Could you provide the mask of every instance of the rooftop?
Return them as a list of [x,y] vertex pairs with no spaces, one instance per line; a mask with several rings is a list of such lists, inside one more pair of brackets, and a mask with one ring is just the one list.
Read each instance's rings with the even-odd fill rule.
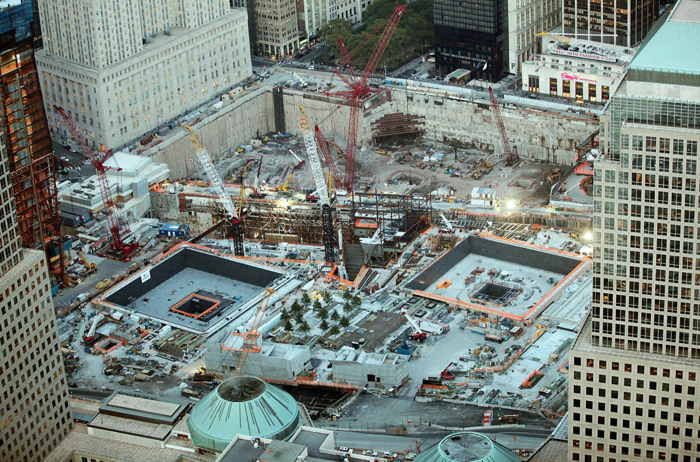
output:
[[449,435],[442,440],[436,445],[422,453],[416,458],[416,462],[516,462],[520,460],[512,451],[498,443],[493,441],[487,436],[479,433],[471,432],[462,432]]
[[680,74],[700,75],[700,62],[696,48],[692,44],[700,43],[700,2],[696,0],[681,0],[674,8],[665,22],[656,33],[640,51],[632,62],[630,69],[640,71],[649,71]]

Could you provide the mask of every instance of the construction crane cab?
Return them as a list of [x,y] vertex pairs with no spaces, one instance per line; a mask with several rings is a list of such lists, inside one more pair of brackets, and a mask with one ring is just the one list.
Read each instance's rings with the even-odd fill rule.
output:
[[413,332],[409,335],[409,339],[420,343],[424,342],[427,338],[428,334],[421,329],[413,318],[409,316],[407,312],[403,312],[404,317],[406,318],[413,329]]

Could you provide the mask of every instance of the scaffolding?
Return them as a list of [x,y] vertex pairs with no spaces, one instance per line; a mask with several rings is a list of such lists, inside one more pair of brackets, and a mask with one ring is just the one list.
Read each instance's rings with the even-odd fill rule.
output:
[[370,258],[369,264],[383,266],[402,251],[406,243],[414,239],[416,235],[431,225],[433,218],[432,200],[430,195],[410,195],[375,193],[354,193],[351,208],[351,220],[354,231],[354,240],[367,230],[378,239],[378,247],[382,250]]
[[34,55],[35,42],[40,43],[40,36],[34,20],[33,2],[24,1],[19,4],[3,9],[0,13],[0,49],[4,50],[0,56],[0,93],[3,105],[3,129],[5,133],[18,224],[23,247],[46,249],[50,271],[61,280],[63,275],[63,263],[60,239],[60,218],[57,193],[56,165],[44,107]]
[[389,143],[397,141],[401,141],[405,142],[414,141],[425,133],[425,117],[423,116],[399,113],[386,114],[372,123],[372,139],[375,144]]

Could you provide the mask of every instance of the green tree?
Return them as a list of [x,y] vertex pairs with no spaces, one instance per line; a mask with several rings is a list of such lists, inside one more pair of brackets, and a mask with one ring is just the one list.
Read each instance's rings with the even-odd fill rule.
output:
[[329,312],[328,314],[328,309],[324,307],[322,307],[316,312],[319,318],[324,320],[327,319]]
[[290,308],[291,312],[296,314],[297,313],[301,312],[303,309],[302,305],[300,304],[295,300],[291,306]]
[[343,310],[346,312],[350,312],[351,311],[353,307],[352,306],[349,302],[345,302],[343,306]]
[[283,309],[280,313],[280,319],[285,322],[289,320],[291,317],[291,315],[289,311]]
[[333,325],[329,331],[327,333],[328,337],[329,336],[337,335],[340,331],[337,325]]
[[336,310],[334,310],[331,312],[331,316],[330,316],[333,321],[337,321],[341,318]]
[[347,317],[343,316],[340,320],[340,325],[345,328],[347,328],[350,324],[350,323]]
[[313,304],[313,308],[314,312],[318,312],[322,307],[322,305],[319,300],[315,300]]
[[309,293],[304,292],[302,295],[302,302],[303,306],[308,306],[311,302],[311,300],[308,294]]
[[293,326],[290,320],[288,319],[285,323],[283,327],[286,332],[290,332],[293,330]]
[[306,320],[302,320],[302,321],[299,326],[299,328],[302,332],[306,333],[310,331],[310,327]]
[[362,302],[362,298],[357,295],[354,295],[352,299],[352,305],[355,307],[359,306]]
[[324,291],[322,295],[323,295],[323,299],[326,304],[330,303],[332,300],[332,296],[328,291]]
[[350,291],[349,290],[345,290],[342,295],[343,299],[346,300],[350,300],[352,297],[352,295]]
[[324,319],[323,319],[320,324],[319,327],[324,331],[326,331],[327,330],[329,326],[326,320]]

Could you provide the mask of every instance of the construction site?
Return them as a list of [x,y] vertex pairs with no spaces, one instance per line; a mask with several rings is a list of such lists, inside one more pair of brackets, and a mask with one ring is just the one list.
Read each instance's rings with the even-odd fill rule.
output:
[[[66,240],[49,258],[63,266],[54,282],[58,324],[70,387],[82,390],[106,389],[162,397],[179,402],[201,399],[231,376],[252,375],[287,391],[304,405],[316,426],[352,426],[358,423],[362,400],[373,399],[370,429],[415,428],[413,416],[435,409],[431,424],[456,425],[441,409],[448,403],[470,409],[460,427],[526,423],[548,429],[566,412],[566,357],[591,304],[590,228],[592,163],[597,153],[598,118],[593,110],[511,96],[498,88],[469,88],[373,76],[390,35],[393,16],[368,66],[358,74],[272,67],[215,100],[114,153],[91,145],[65,111],[56,107],[77,147],[74,158],[92,168],[86,176],[59,184],[58,197]],[[398,402],[412,407],[400,416],[391,411]]]

